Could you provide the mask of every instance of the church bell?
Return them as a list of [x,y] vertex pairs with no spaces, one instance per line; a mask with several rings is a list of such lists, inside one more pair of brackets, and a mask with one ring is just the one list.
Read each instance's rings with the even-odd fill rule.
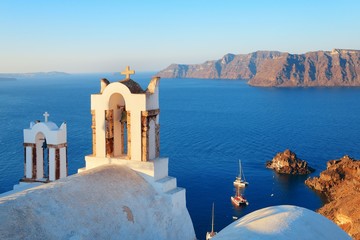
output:
[[122,111],[121,116],[120,122],[122,123],[127,122],[127,112],[126,111]]
[[45,138],[44,141],[42,145],[42,148],[45,149],[47,148],[47,142]]

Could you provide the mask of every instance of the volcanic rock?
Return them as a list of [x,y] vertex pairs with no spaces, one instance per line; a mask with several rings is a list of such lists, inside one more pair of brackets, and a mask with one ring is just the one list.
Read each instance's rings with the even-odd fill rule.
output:
[[308,174],[314,171],[314,169],[310,167],[309,167],[307,162],[298,158],[297,158],[296,154],[288,149],[287,149],[282,153],[277,153],[275,157],[271,161],[267,161],[266,163],[266,167],[274,170],[279,173],[290,174],[297,174],[301,175]]
[[348,233],[355,239],[360,239],[360,161],[352,158],[347,155],[337,160],[332,160],[328,161],[326,170],[320,173],[320,177],[308,178],[305,182],[306,185],[324,194],[329,202],[319,209],[318,212],[338,224],[342,229]]

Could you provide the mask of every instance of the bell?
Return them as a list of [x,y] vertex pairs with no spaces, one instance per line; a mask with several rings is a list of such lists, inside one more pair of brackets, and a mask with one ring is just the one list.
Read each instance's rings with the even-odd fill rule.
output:
[[120,122],[124,123],[125,122],[127,121],[127,112],[126,111],[122,111],[121,116]]
[[44,141],[42,145],[42,148],[45,149],[47,148],[47,143],[45,138]]

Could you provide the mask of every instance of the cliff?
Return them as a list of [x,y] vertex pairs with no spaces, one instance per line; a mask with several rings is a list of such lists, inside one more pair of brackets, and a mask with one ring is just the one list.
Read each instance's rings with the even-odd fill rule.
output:
[[238,79],[249,80],[249,84],[253,86],[271,87],[272,86],[283,87],[304,86],[360,86],[360,50],[347,50],[335,49],[331,51],[322,51],[310,52],[303,54],[293,54],[275,51],[258,51],[253,53],[236,55],[232,54],[226,54],[222,59],[211,61],[207,61],[202,64],[195,64],[191,65],[181,64],[173,64],[158,73],[157,76],[165,78],[196,78],[219,79]]
[[330,160],[327,164],[327,169],[320,173],[320,177],[309,178],[305,182],[308,186],[326,195],[329,202],[317,211],[336,223],[344,230],[350,234],[355,239],[360,239],[360,210],[358,207],[360,204],[360,161],[355,160],[348,156],[345,156],[337,160]]
[[266,166],[266,167],[274,170],[279,173],[290,174],[298,174],[302,175],[304,174],[308,174],[314,171],[314,169],[310,167],[309,167],[307,162],[298,158],[297,158],[296,154],[288,149],[287,149],[283,152],[277,153],[275,157],[271,161],[267,161]]

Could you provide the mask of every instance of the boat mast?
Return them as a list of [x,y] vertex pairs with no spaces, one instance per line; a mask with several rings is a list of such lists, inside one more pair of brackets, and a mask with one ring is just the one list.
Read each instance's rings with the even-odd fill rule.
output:
[[212,227],[211,231],[213,234],[214,230],[214,203],[213,201],[212,212]]
[[239,178],[241,181],[242,177],[242,173],[241,160],[239,160]]
[[242,168],[241,160],[239,160],[239,179],[242,180],[243,178],[244,182],[246,182],[246,179],[243,171]]
[[242,166],[241,168],[242,172],[242,176],[245,183],[246,181],[246,179],[244,173],[242,169]]

